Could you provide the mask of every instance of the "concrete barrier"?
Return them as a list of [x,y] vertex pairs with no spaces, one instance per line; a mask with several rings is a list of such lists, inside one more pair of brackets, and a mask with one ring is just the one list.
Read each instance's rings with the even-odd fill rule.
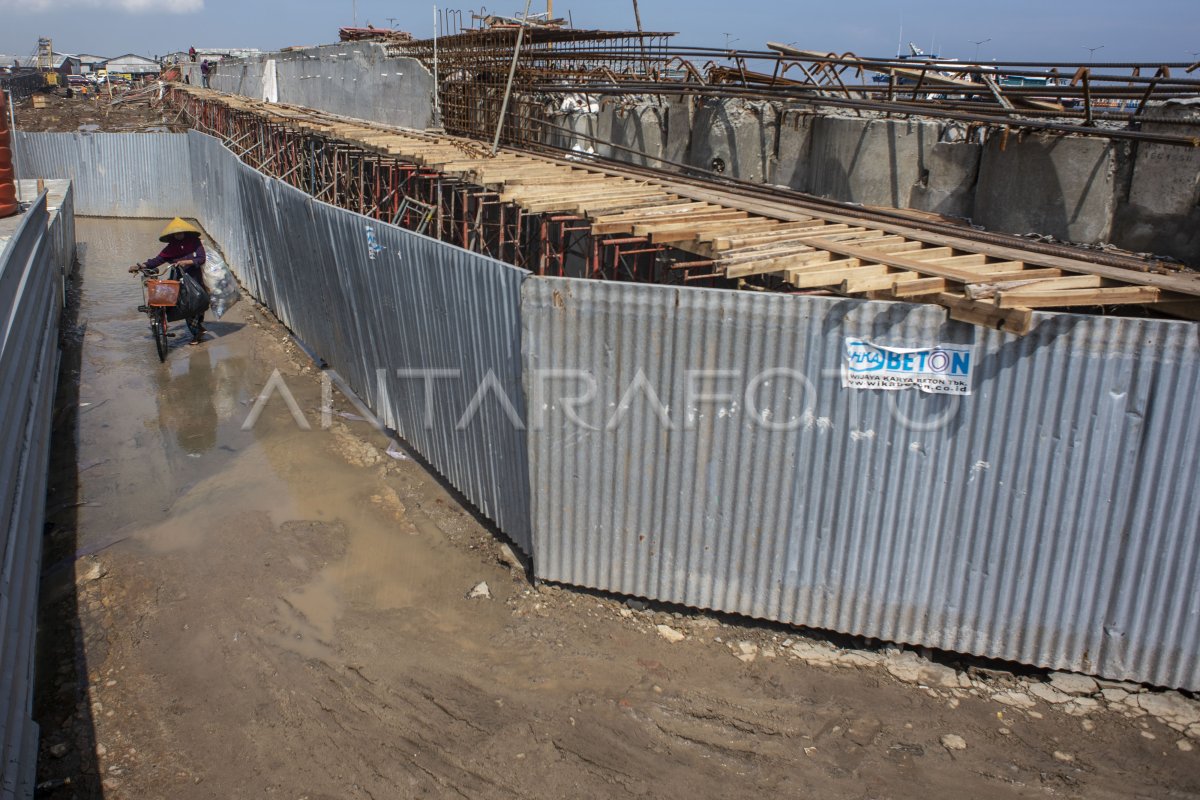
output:
[[990,229],[1015,233],[1035,232],[1074,242],[1094,243],[1109,241],[1115,198],[1115,175],[1117,167],[1117,145],[1105,139],[1032,134],[1021,139],[993,136],[984,149],[975,196],[973,220]]
[[692,166],[744,180],[763,182],[771,175],[775,156],[775,133],[777,109],[772,103],[731,100],[707,100],[695,110],[687,161]]
[[969,216],[971,209],[980,154],[978,144],[942,142],[944,123],[914,120],[868,119],[840,116],[820,116],[813,122],[806,190],[814,194],[862,204],[921,209],[954,216]]
[[[1113,242],[1126,249],[1166,254],[1191,262],[1194,267],[1200,260],[1200,148],[1185,149],[1181,147],[1149,143],[1138,143],[1128,191],[1117,204],[1114,217]],[[1143,130],[1177,135],[1182,131],[1195,132],[1200,122],[1200,104],[1172,102],[1159,109],[1154,109],[1153,117],[1161,121],[1143,123]]]
[[[217,63],[210,77],[210,88],[257,99],[264,99],[264,78],[274,72],[278,95],[270,99],[348,116],[423,130],[433,124],[433,82],[431,73],[416,59],[389,56],[381,45],[366,41],[262,54],[251,58],[226,60]],[[200,63],[187,62],[182,65],[184,74],[193,85],[201,85]]]

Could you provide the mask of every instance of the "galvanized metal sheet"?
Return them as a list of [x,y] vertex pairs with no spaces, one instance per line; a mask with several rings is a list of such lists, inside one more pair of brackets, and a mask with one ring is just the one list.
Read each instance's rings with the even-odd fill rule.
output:
[[[1200,415],[1200,343],[1195,324],[1071,315],[1039,315],[1037,330],[1023,339],[949,321],[937,307],[535,278],[524,283],[522,312],[529,408],[545,410],[529,431],[535,572],[546,579],[904,643],[1194,689],[1200,687],[1200,551],[1196,535],[1199,428],[1183,423]],[[974,349],[974,394],[963,398],[842,388],[839,369],[847,335],[898,348],[960,343]],[[569,420],[562,398],[585,395],[583,374],[596,381],[596,400],[572,407],[586,426]],[[547,369],[574,376],[566,394],[540,391]],[[652,393],[669,413],[653,412]]]
[[[217,139],[192,132],[192,155],[200,217],[248,288],[315,352],[338,371],[387,426],[399,432],[442,475],[523,549],[530,552],[526,442],[522,426],[509,424],[501,396],[508,400],[518,418],[524,417],[520,354],[519,289],[524,270],[321,202],[285,183],[266,177],[237,160]],[[426,409],[424,379],[412,373],[443,371],[440,377],[430,377],[432,404]],[[462,420],[481,385],[486,390],[476,416]],[[379,249],[372,254],[368,227]]]
[[185,134],[31,133],[16,131],[14,138],[19,178],[70,178],[74,184],[76,211],[84,215],[150,217],[196,217],[192,196],[188,138]]
[[28,211],[12,240],[0,255],[0,420],[0,541],[0,765],[0,798],[33,798],[35,780],[37,727],[32,718],[34,649],[51,423],[59,354],[57,344],[64,272],[74,249],[69,189],[51,222],[44,194]]

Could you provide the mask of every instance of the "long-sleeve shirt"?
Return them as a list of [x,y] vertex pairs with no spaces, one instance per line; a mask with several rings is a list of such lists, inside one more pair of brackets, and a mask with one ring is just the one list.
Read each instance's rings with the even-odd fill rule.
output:
[[191,259],[196,263],[184,270],[203,286],[202,267],[206,260],[206,255],[204,247],[199,236],[189,236],[179,240],[170,240],[157,256],[145,260],[145,266],[153,268],[166,263],[172,263],[184,259]]

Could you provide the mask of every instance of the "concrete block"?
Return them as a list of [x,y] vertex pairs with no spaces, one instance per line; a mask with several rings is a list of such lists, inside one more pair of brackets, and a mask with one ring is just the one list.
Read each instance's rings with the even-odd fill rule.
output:
[[775,149],[774,135],[776,110],[770,103],[745,101],[736,99],[706,100],[695,112],[687,163],[694,166],[744,180],[764,182],[772,172]]
[[848,202],[903,208],[913,207],[956,216],[967,216],[972,209],[972,197],[980,155],[980,146],[971,143],[941,141],[944,125],[931,121],[874,119],[840,116],[823,116],[816,120],[810,145],[809,186],[812,193]]
[[676,163],[686,163],[690,143],[695,112],[695,98],[690,96],[665,97],[662,104],[666,109],[666,133],[663,158]]
[[666,137],[667,109],[650,102],[628,107],[612,106],[610,120],[611,143],[647,154],[649,158],[617,149],[613,149],[613,158],[635,164],[654,167],[663,166],[656,158],[664,156]]
[[793,109],[781,109],[776,116],[775,136],[776,140],[776,150],[770,182],[774,184],[785,186],[801,191],[809,192],[809,168],[811,161],[812,136],[816,117],[811,112]]
[[[1113,243],[1126,249],[1172,256],[1194,266],[1200,265],[1200,149],[1139,142],[1134,150],[1132,175],[1127,198],[1118,205],[1114,221]],[[1148,115],[1166,121],[1143,123],[1143,131],[1200,137],[1200,107],[1180,102],[1149,109]]]
[[940,141],[930,147],[922,149],[917,183],[912,187],[908,207],[956,217],[968,217],[972,212],[982,150],[982,146],[963,142],[955,143]]
[[984,148],[975,198],[974,221],[992,230],[1019,234],[1032,233],[1047,234],[1066,241],[1085,243],[1107,242],[1110,237],[1115,200],[1114,175],[1117,165],[1117,152],[1113,143],[1103,139],[1032,134],[1024,138],[1010,137],[1004,147],[1001,136],[994,134]]
[[612,154],[611,148],[602,143],[611,141],[611,129],[613,114],[610,108],[600,108],[598,104],[592,106],[567,110],[556,107],[549,110],[546,116],[548,122],[557,127],[546,128],[546,140],[553,146],[595,154],[609,158]]

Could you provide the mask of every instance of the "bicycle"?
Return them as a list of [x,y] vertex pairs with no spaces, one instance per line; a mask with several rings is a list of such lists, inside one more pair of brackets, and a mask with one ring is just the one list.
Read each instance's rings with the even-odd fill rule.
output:
[[[138,306],[138,311],[149,315],[149,324],[160,362],[165,362],[168,351],[168,339],[175,337],[174,333],[169,332],[170,312],[178,303],[180,293],[183,271],[178,265],[170,264],[168,270],[166,279],[160,279],[161,267],[141,267],[136,270],[141,279],[144,303]],[[185,322],[193,338],[198,338],[205,329],[192,317],[187,317]]]

